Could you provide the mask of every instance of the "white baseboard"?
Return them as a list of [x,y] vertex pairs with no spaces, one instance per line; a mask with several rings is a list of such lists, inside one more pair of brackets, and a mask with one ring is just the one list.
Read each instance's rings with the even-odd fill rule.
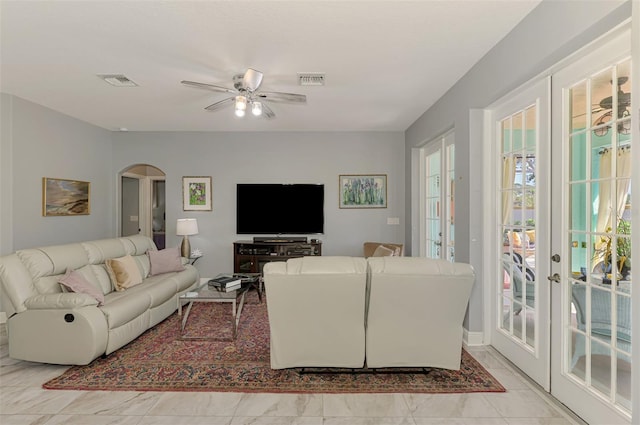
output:
[[480,346],[484,345],[484,332],[470,332],[466,329],[463,329],[463,343],[467,346]]

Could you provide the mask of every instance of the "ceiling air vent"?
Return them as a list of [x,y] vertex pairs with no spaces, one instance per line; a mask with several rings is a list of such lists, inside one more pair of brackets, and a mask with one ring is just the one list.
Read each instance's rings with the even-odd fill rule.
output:
[[121,74],[107,74],[105,75],[97,75],[102,79],[108,83],[114,86],[119,87],[134,87],[138,86],[137,84],[125,76]]
[[325,73],[312,72],[310,73],[298,73],[298,82],[300,86],[325,86]]

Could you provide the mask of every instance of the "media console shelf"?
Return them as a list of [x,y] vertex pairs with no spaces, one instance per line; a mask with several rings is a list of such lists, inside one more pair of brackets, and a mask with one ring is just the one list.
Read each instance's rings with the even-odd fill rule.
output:
[[294,238],[290,239],[282,238],[263,239],[251,241],[247,240],[234,242],[234,273],[262,273],[263,264],[274,261],[285,261],[291,258],[296,258],[306,256],[317,256],[321,255],[322,243],[319,241],[306,242],[306,238]]

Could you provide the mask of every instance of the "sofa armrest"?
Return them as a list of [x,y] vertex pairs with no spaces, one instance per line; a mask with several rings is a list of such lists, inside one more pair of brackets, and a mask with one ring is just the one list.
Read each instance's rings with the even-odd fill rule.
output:
[[97,306],[98,301],[90,295],[78,293],[59,293],[57,294],[42,294],[33,296],[25,300],[25,307],[30,310],[41,309],[72,309],[87,306]]

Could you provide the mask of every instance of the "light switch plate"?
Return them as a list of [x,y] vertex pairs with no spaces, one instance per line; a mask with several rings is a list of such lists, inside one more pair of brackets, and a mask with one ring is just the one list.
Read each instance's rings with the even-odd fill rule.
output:
[[387,224],[390,225],[398,225],[400,224],[400,220],[399,217],[388,217],[387,220]]

